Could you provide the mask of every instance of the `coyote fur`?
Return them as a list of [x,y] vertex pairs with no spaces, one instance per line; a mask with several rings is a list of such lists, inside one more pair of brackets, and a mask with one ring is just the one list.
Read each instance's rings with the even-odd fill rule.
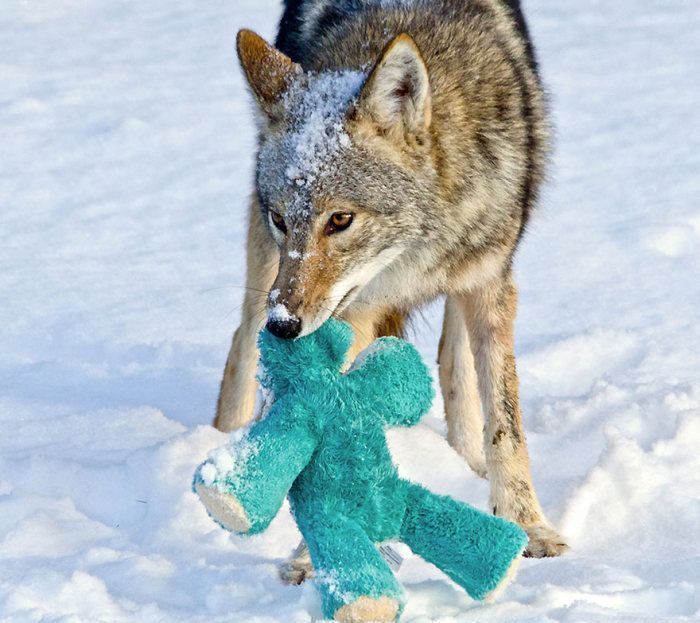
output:
[[[401,335],[410,311],[438,297],[445,296],[443,329],[438,349],[439,378],[444,400],[448,440],[476,473],[490,480],[490,510],[520,524],[529,534],[528,556],[558,556],[567,546],[545,518],[533,486],[518,394],[514,342],[517,292],[512,270],[514,255],[536,203],[549,147],[544,96],[533,51],[518,0],[287,0],[275,48],[247,29],[238,35],[238,57],[256,103],[259,134],[255,186],[250,205],[247,245],[247,286],[240,327],[235,332],[221,387],[215,425],[224,432],[247,424],[254,413],[257,332],[265,322],[274,335],[291,339],[314,331],[332,314],[351,322],[357,337],[350,358],[380,335]],[[290,581],[301,581],[309,569],[302,547],[284,572]]]

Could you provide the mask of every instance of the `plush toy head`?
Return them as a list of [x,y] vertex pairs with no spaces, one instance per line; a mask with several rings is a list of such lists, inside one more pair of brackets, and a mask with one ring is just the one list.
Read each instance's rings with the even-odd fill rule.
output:
[[280,339],[267,331],[261,332],[259,340],[261,371],[258,378],[264,388],[272,391],[276,398],[295,392],[296,398],[305,398],[312,402],[316,399],[328,404],[325,390],[332,386],[336,394],[350,392],[362,402],[354,408],[354,419],[360,418],[361,413],[371,413],[373,417],[395,425],[413,425],[429,410],[433,398],[432,379],[416,349],[407,342],[393,337],[379,338],[360,354],[347,373],[341,372],[353,340],[353,331],[347,323],[331,318],[312,334],[295,340]]
[[353,330],[345,323],[331,320],[315,331],[312,335],[292,340],[282,339],[265,330],[260,333],[258,342],[260,353],[261,372],[259,379],[264,388],[272,390],[276,395],[283,395],[297,382],[321,378],[328,370],[337,374],[345,362],[346,356],[353,340]]

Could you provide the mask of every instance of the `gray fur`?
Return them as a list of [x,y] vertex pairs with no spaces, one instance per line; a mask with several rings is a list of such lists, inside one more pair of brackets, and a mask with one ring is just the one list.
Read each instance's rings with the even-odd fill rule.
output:
[[[503,258],[503,271],[507,269],[535,203],[547,154],[547,129],[542,88],[528,58],[527,47],[509,10],[494,0],[439,0],[407,2],[362,2],[363,10],[349,10],[322,33],[316,28],[324,13],[340,4],[329,0],[303,4],[308,22],[296,38],[297,60],[308,73],[324,73],[350,69],[367,73],[378,59],[385,45],[400,33],[407,33],[415,40],[428,68],[432,97],[432,124],[425,144],[404,153],[406,166],[398,166],[358,140],[324,164],[332,174],[312,189],[289,188],[286,197],[282,191],[288,154],[278,150],[279,167],[275,168],[262,158],[258,172],[258,186],[264,206],[274,200],[278,212],[301,200],[311,207],[318,198],[329,197],[361,207],[377,216],[365,237],[376,241],[367,249],[355,240],[352,262],[366,250],[369,256],[395,240],[406,247],[404,259],[422,267],[414,276],[418,287],[405,289],[405,275],[381,278],[381,301],[408,310],[436,295],[461,289],[459,278],[484,255],[497,249]],[[283,133],[263,134],[262,153],[270,152],[269,143],[284,143]],[[287,98],[285,113],[290,128],[299,117],[292,98]],[[374,297],[371,287],[361,296],[366,303]]]

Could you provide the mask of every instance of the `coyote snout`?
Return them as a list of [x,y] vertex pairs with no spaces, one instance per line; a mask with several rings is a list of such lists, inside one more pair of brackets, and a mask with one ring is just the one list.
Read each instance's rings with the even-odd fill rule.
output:
[[359,274],[351,269],[347,247],[356,243],[356,233],[349,230],[355,218],[354,212],[330,211],[323,210],[308,214],[303,222],[295,218],[291,209],[280,206],[277,211],[268,210],[270,224],[279,246],[280,260],[277,275],[267,300],[267,326],[273,334],[281,338],[290,339],[311,333],[333,314],[341,311],[357,289]]
[[401,254],[401,245],[377,245],[381,238],[375,235],[373,216],[351,210],[322,211],[295,226],[287,225],[281,213],[270,211],[270,217],[280,249],[280,260],[277,275],[267,300],[267,326],[274,335],[288,340],[312,333],[332,315],[339,315],[356,300],[356,296]]
[[270,220],[279,224],[275,226],[280,247],[280,261],[277,276],[269,293],[267,311],[267,325],[271,332],[279,337],[290,339],[311,333],[334,312],[339,301],[332,291],[334,284],[338,277],[338,268],[342,258],[333,256],[332,243],[323,239],[325,235],[323,232],[313,232],[313,223],[298,224],[293,232],[291,223],[284,226],[285,233],[278,229],[284,218],[280,213],[274,213]]

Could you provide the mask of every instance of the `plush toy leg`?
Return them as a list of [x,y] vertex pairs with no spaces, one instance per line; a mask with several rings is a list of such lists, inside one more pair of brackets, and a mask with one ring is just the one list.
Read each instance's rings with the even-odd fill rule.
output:
[[210,516],[225,529],[241,534],[247,533],[250,528],[250,522],[244,509],[239,501],[235,496],[206,485],[202,482],[198,482],[194,485],[195,490]]
[[342,516],[323,512],[304,511],[295,510],[296,519],[309,548],[313,565],[316,584],[321,595],[324,617],[345,623],[392,622],[398,618],[403,602],[403,591],[390,568],[379,553],[375,545],[358,524]]
[[396,621],[399,610],[399,604],[396,600],[388,597],[373,598],[362,596],[351,603],[343,606],[336,610],[334,616],[334,620],[340,623],[366,623],[370,622],[375,623],[392,622]]
[[401,538],[414,552],[435,565],[466,590],[471,597],[480,600],[488,599],[504,587],[512,577],[521,555],[527,543],[527,535],[520,527],[499,517],[489,515],[447,496],[439,496],[417,485],[408,482],[407,509],[401,531]]
[[316,431],[309,421],[312,417],[298,404],[288,404],[281,400],[274,405],[266,418],[255,423],[248,433],[215,451],[213,456],[197,468],[192,486],[212,517],[223,527],[241,534],[256,534],[262,532],[276,515],[295,479],[308,463],[316,447]]

